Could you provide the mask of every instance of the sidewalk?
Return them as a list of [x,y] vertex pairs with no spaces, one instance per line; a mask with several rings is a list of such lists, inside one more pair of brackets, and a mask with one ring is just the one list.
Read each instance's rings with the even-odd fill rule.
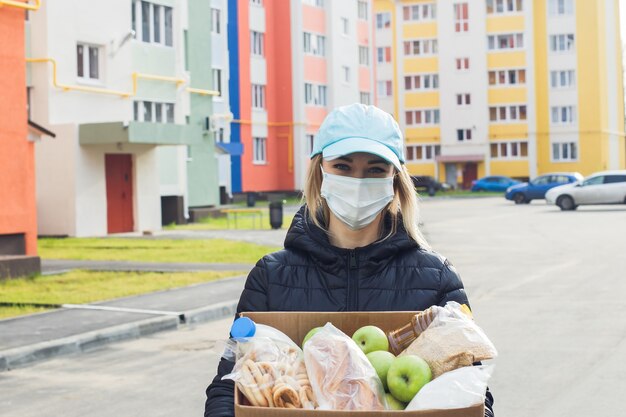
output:
[[194,323],[220,319],[234,316],[237,303],[245,282],[245,275],[222,280],[104,302],[83,305],[9,319],[0,320],[0,371],[11,369],[61,355],[83,352],[111,342],[134,338],[165,330],[171,330]]

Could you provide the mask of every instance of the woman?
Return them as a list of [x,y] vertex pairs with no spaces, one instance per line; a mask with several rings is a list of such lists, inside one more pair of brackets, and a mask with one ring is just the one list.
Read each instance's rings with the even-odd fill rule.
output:
[[[418,227],[417,197],[404,162],[402,134],[398,125],[389,114],[373,106],[355,104],[335,109],[326,117],[315,139],[304,192],[306,203],[295,216],[285,239],[285,249],[263,257],[249,274],[236,311],[421,311],[433,305],[445,305],[449,300],[469,305],[462,283],[453,266],[443,257],[430,250]],[[234,415],[233,382],[220,379],[233,368],[233,363],[222,358],[218,368],[218,374],[207,390],[205,417],[230,417]],[[485,403],[485,416],[492,416],[493,397],[488,391]]]

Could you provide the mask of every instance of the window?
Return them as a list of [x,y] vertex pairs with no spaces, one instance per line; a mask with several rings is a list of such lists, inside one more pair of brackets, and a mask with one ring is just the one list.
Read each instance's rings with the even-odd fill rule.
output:
[[435,125],[439,124],[440,116],[439,109],[425,109],[421,110],[413,110],[405,112],[405,121],[407,126],[416,125],[420,126],[427,125]]
[[133,3],[131,16],[132,20],[132,27],[135,31],[141,22],[141,35],[140,39],[144,42],[149,43],[154,43],[169,46],[173,46],[173,35],[172,8],[144,1],[137,1]]
[[551,83],[551,87],[556,89],[560,89],[571,88],[575,85],[575,70],[560,70],[558,71],[551,71],[550,75]]
[[520,85],[526,83],[526,73],[524,69],[510,69],[506,70],[496,70],[488,72],[489,85],[495,86],[504,85]]
[[519,12],[523,11],[523,0],[487,0],[486,2],[488,14],[498,14]]
[[349,83],[350,81],[350,68],[347,66],[342,66],[343,77],[343,81],[346,83]]
[[212,69],[213,83],[213,89],[218,91],[219,92],[218,97],[222,97],[222,79],[221,74],[222,70],[220,69]]
[[252,84],[252,107],[258,109],[265,109],[265,85]]
[[384,81],[377,81],[377,93],[379,97],[383,98],[387,97],[391,97],[393,95],[392,88],[392,81],[390,80],[386,80]]
[[549,14],[553,16],[566,15],[572,15],[574,11],[573,12],[573,7],[574,0],[549,0]]
[[364,20],[368,20],[368,2],[359,0],[357,4],[358,4],[358,18]]
[[626,175],[608,175],[604,177],[604,184],[615,183],[621,183],[626,182]]
[[516,49],[520,49],[524,47],[523,37],[523,33],[515,33],[511,34],[488,35],[488,50],[499,50]]
[[568,52],[574,50],[574,34],[560,34],[558,35],[550,35],[550,52]]
[[455,32],[468,32],[469,30],[468,7],[468,3],[458,3],[454,5],[455,27]]
[[342,16],[341,21],[342,32],[344,35],[348,35],[349,31],[349,23],[347,18],[343,18]]
[[304,48],[304,52],[310,54],[320,56],[325,56],[325,36],[304,32],[303,34]]
[[253,163],[261,164],[265,164],[267,162],[266,157],[266,144],[267,138],[261,137],[253,137]]
[[370,99],[370,93],[366,92],[360,92],[360,103],[362,104],[369,105],[371,104]]
[[220,19],[221,11],[218,9],[212,8],[211,11],[211,32],[216,34],[220,34],[221,32],[221,24]]
[[551,123],[558,125],[564,125],[573,124],[576,118],[574,106],[552,106],[551,109]]
[[432,20],[436,18],[436,5],[433,1],[433,3],[425,3],[416,5],[406,6],[403,7],[403,21],[415,21]]
[[324,5],[324,1],[322,0],[302,0],[302,3],[318,7],[323,7]]
[[421,40],[405,41],[404,44],[404,52],[405,56],[409,56],[430,55],[435,55],[438,51],[438,44],[436,39],[419,39]]
[[456,58],[456,67],[457,71],[465,71],[469,70],[469,58],[465,57],[463,58]]
[[391,61],[391,47],[377,47],[377,63],[390,63]]
[[422,74],[418,75],[410,75],[404,77],[405,87],[405,91],[421,90],[434,90],[439,88],[439,78],[438,74]]
[[365,46],[359,46],[359,64],[363,66],[369,66],[369,47]]
[[327,87],[324,85],[310,84],[312,83],[305,83],[305,104],[310,105],[326,107],[327,103]]
[[407,162],[420,162],[433,161],[435,157],[440,155],[440,145],[436,145],[406,145],[406,158]]
[[463,106],[461,107],[469,106],[471,103],[471,96],[468,92],[463,94],[457,94],[456,96],[456,100],[457,106]]
[[492,142],[490,145],[490,155],[492,159],[519,159],[528,157],[528,143],[525,141],[508,141],[506,142]]
[[489,107],[489,114],[491,122],[499,122],[518,121],[527,120],[527,110],[526,105],[511,105],[509,106],[497,106]]
[[314,144],[314,134],[306,134],[306,142],[308,147],[306,152],[308,156],[309,155],[313,152]]
[[388,12],[384,12],[380,13],[376,13],[376,29],[387,29],[391,27],[391,14]]
[[77,46],[77,74],[80,79],[85,80],[100,80],[99,72],[100,74],[99,63],[99,47],[91,45],[83,44],[78,43]]
[[219,128],[215,133],[215,141],[219,143],[223,143],[224,141],[224,128]]
[[163,123],[174,123],[174,103],[168,103],[145,101],[135,101],[133,104],[134,116],[134,120],[142,122]]
[[255,5],[262,6],[263,4],[262,0],[251,0],[250,3]]
[[472,129],[458,129],[456,130],[457,134],[457,139],[458,141],[462,141],[471,140],[472,138]]
[[552,143],[552,162],[567,161],[577,161],[577,142],[565,142],[563,143]]
[[252,55],[260,56],[264,56],[264,34],[260,32],[255,31],[251,31],[251,45]]

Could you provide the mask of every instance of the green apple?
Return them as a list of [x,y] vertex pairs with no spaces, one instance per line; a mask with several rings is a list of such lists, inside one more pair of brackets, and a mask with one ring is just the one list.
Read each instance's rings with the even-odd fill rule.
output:
[[302,343],[302,347],[304,347],[305,343],[315,334],[320,330],[323,328],[321,327],[316,327],[312,329],[305,335],[305,336]]
[[422,387],[431,380],[432,376],[431,371],[427,363],[423,359],[416,355],[403,355],[394,359],[388,371],[387,380],[390,393],[398,400],[406,403],[410,402]]
[[406,408],[407,404],[402,402],[398,400],[389,393],[385,394],[388,407],[389,410],[403,410]]
[[375,351],[389,351],[389,343],[386,335],[379,327],[369,325],[360,328],[353,334],[352,338],[365,354]]
[[381,381],[385,390],[388,391],[387,380],[387,376],[388,370],[396,356],[387,351],[375,351],[369,353],[366,355],[369,361],[377,372],[377,374]]

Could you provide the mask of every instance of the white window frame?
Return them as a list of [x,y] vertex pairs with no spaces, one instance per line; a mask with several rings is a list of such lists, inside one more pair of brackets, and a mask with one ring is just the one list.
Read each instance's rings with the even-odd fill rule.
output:
[[361,92],[363,91],[359,92],[359,102],[362,104],[367,105],[371,105],[371,94],[368,92]]
[[[405,40],[403,43],[403,48],[404,56],[436,56],[438,53],[438,41],[435,37],[431,39],[419,39]],[[415,54],[416,44],[419,52]],[[409,52],[407,54],[407,43]]]
[[455,58],[455,67],[457,72],[469,72],[470,68],[470,58],[468,57],[459,57]]
[[359,0],[357,0],[358,15],[358,19],[367,21],[369,13],[368,12],[368,6],[369,6],[367,1]]
[[[522,32],[512,32],[510,33],[504,33],[492,34],[488,35],[487,44],[488,51],[513,51],[522,50],[525,48],[524,33]],[[500,41],[504,36],[507,40],[507,45],[510,45],[509,39],[513,40],[513,47],[500,47]]]
[[[488,15],[492,14],[497,15],[518,14],[524,11],[524,0],[486,0],[486,11]],[[512,5],[513,10],[510,10]]]
[[305,104],[309,106],[323,107],[327,107],[327,87],[326,85],[310,83],[305,83]]
[[575,4],[574,0],[549,0],[548,7],[548,12],[550,16],[569,16],[574,15],[575,11]]
[[[102,52],[102,47],[98,45],[82,42],[78,42],[76,48],[76,57],[77,61],[76,70],[76,76],[81,83],[90,84],[96,84],[101,85],[103,82],[103,74],[102,67],[103,69],[102,58],[104,55]],[[94,49],[97,53],[97,62],[96,66],[97,72],[97,77],[93,78],[91,76],[91,53]],[[79,46],[82,50],[82,68],[83,76],[79,74],[78,60],[80,59],[78,55]]]
[[342,35],[347,36],[349,35],[349,22],[348,18],[344,17],[341,17],[341,31]]
[[217,100],[222,99],[223,93],[222,84],[223,86],[222,77],[222,69],[220,68],[212,68],[212,75],[213,89],[219,92],[219,96],[213,96],[214,100],[219,99]]
[[[566,125],[564,126],[576,124],[577,120],[577,114],[575,105],[569,105],[565,106],[550,106],[550,121],[551,125]],[[564,117],[566,120],[562,121]]]
[[[507,141],[494,141],[490,142],[490,146],[489,155],[492,160],[521,160],[528,159],[528,141],[520,140],[511,140]],[[493,157],[491,147],[491,146],[496,145],[497,155]],[[523,144],[526,144],[526,156],[522,155]],[[507,152],[502,152],[503,147]]]
[[305,136],[306,143],[307,145],[305,149],[306,149],[306,154],[309,155],[313,152],[314,145],[314,141],[315,135],[311,133],[307,133]]
[[263,0],[250,0],[250,3],[256,6],[263,6]]
[[215,8],[211,8],[211,33],[214,34],[221,34],[221,9]]
[[[405,91],[433,91],[439,89],[439,73],[421,73],[419,74],[409,74],[404,76],[404,85]],[[410,79],[410,86],[411,87],[407,88],[407,79]],[[419,88],[415,86],[419,84]]]
[[[422,108],[420,109],[410,109],[405,111],[405,125],[408,127],[438,126],[440,123],[440,110],[437,108]],[[411,119],[411,123],[408,123],[407,113],[412,113]],[[417,124],[418,114],[421,121]]]
[[380,98],[385,98],[392,97],[393,95],[393,85],[392,80],[378,80],[377,83],[377,96]]
[[264,57],[265,50],[264,45],[264,34],[265,33],[251,30],[250,32],[251,44],[251,55],[253,56]]
[[253,164],[258,165],[263,165],[267,164],[267,137],[252,137],[252,160]]
[[555,34],[549,35],[549,52],[552,54],[566,54],[574,52],[576,48],[576,38],[574,33],[568,33],[564,34]]
[[[577,162],[579,159],[579,155],[578,142],[574,141],[555,141],[551,143],[550,150],[551,162],[557,163],[560,162]],[[575,154],[575,157],[572,157],[572,154]],[[567,154],[567,157],[562,155]]]
[[472,140],[472,129],[470,128],[465,128],[461,129],[456,129],[456,134],[457,142],[462,142]]
[[456,94],[456,103],[457,107],[469,107],[471,104],[471,94],[469,93],[458,93],[460,94]]
[[[381,47],[377,47],[376,50],[376,63],[379,64],[384,64],[391,63],[392,59],[391,54],[392,54],[391,47],[387,46],[383,46]],[[387,55],[389,58],[389,60],[387,60]],[[389,54],[386,53],[389,52]]]
[[252,108],[259,110],[266,110],[266,86],[261,84],[252,84]]
[[[465,33],[469,32],[469,2],[462,2],[460,3],[455,3],[454,6],[454,12],[453,10],[454,15],[455,33]],[[463,7],[465,7],[467,13],[467,17],[463,17]]]
[[324,7],[324,1],[322,0],[302,0],[302,3],[305,4],[316,7]]
[[362,66],[368,66],[370,65],[369,58],[369,54],[370,56],[369,50],[370,50],[368,46],[361,46],[360,44],[359,49],[359,65]]
[[431,21],[435,20],[437,16],[437,8],[435,2],[431,2],[429,3],[425,3],[403,6],[402,11],[402,18],[403,22],[413,22],[418,21],[422,22]]
[[377,12],[376,15],[376,29],[379,30],[383,30],[390,29],[391,27],[391,13],[389,12]]
[[351,67],[343,65],[345,66],[342,66],[342,70],[343,78],[342,82],[348,84],[351,82],[351,73],[350,68]]
[[575,88],[576,82],[575,70],[555,70],[550,72],[550,85],[552,89],[562,90]]
[[[137,100],[133,102],[134,116],[134,120],[139,122],[158,123],[175,123],[175,102],[158,102],[146,100]],[[151,120],[146,120],[145,112],[146,107],[150,109]]]
[[306,54],[318,56],[325,56],[325,36],[319,34],[308,32],[303,32],[303,52]]
[[[407,144],[405,147],[406,163],[429,163],[435,161],[436,156],[440,155],[441,147],[439,143],[435,143],[431,144]],[[421,154],[421,158],[417,158],[419,152]],[[418,152],[418,148],[420,151]]]
[[[506,68],[504,69],[496,69],[488,71],[488,84],[490,88],[498,87],[511,86],[526,85],[526,68]],[[512,71],[515,75],[516,83],[511,83],[510,80]],[[493,84],[490,83],[490,74],[494,72],[494,77],[495,83]],[[519,82],[522,71],[524,72],[524,83]],[[501,75],[504,75],[505,82],[501,84],[500,79]]]
[[[511,103],[512,104],[489,106],[488,112],[489,123],[494,124],[503,124],[526,123],[528,120],[528,106],[524,103],[517,104]],[[496,120],[491,120],[491,111],[492,107],[496,109]],[[502,108],[506,109],[505,110],[505,118],[503,119],[500,118]],[[526,118],[522,119],[521,117],[522,113],[522,108],[524,108],[525,112]]]
[[[170,48],[174,45],[173,36],[174,16],[172,7],[160,4],[156,4],[148,1],[138,0],[133,2],[135,20],[132,25],[135,29],[135,39],[145,43],[149,43]],[[148,4],[148,39],[144,39],[143,12],[143,3]],[[155,40],[155,35],[157,31],[155,23],[155,11],[157,9],[159,25],[158,31],[159,35],[159,41]],[[166,26],[166,19],[168,12],[171,19],[171,26]]]

